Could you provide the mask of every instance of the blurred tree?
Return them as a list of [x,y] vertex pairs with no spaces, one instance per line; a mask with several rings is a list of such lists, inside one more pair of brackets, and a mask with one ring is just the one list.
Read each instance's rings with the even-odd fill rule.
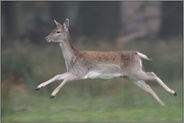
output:
[[4,22],[3,21],[4,27],[3,25],[4,29],[3,27],[4,36],[8,36],[10,35],[14,37],[15,37],[21,33],[23,28],[21,24],[22,19],[21,14],[22,10],[21,7],[22,9],[22,5],[21,3],[17,4],[15,3],[17,2],[11,1],[12,2],[8,1],[3,1],[2,4],[2,14]]
[[90,36],[97,36],[100,38],[106,37],[110,38],[114,37],[118,34],[120,25],[119,12],[119,2],[80,2],[80,5],[78,15],[78,24],[80,24],[76,26],[78,26],[79,33],[80,31],[83,35]]
[[161,2],[163,3],[162,10],[162,20],[161,31],[160,36],[163,37],[171,37],[181,35],[182,37],[183,33],[183,1],[163,1],[165,2]]
[[49,2],[51,9],[50,17],[51,16],[50,18],[60,21],[62,20],[63,22],[63,19],[67,18],[67,13],[66,12],[67,6],[67,2],[53,1],[54,2]]
[[[161,17],[161,2],[136,2],[129,1],[125,2],[122,2],[121,6],[121,18],[123,25],[122,29],[121,31],[122,35],[129,35],[127,36],[132,38],[125,38],[127,43],[128,39],[130,40],[128,41],[134,40],[141,37],[155,38],[158,34],[160,29]],[[130,35],[135,34],[132,36]]]
[[[67,1],[56,1],[48,2],[38,1],[30,2],[24,1],[26,2],[3,1],[2,4],[2,32],[2,36],[15,39],[15,37],[22,37],[36,43],[42,42],[44,38],[51,30],[50,30],[54,24],[51,20],[55,19],[62,23],[66,18],[70,18],[71,29],[72,35],[79,36],[103,38],[108,38],[125,37],[125,41],[131,40],[142,37],[149,34],[148,33],[154,37],[159,36],[156,34],[160,33],[160,36],[164,37],[182,35],[183,33],[182,27],[183,27],[183,1],[163,2],[128,2],[114,1],[116,2],[108,1],[109,2],[101,1],[91,1],[89,2],[85,1],[81,2]],[[134,33],[133,36],[128,34]],[[128,35],[128,37],[124,36]]]

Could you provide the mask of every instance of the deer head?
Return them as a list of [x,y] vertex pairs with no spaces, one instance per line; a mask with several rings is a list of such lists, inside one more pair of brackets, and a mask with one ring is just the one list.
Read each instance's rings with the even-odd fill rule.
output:
[[61,43],[67,40],[68,40],[68,33],[69,23],[69,19],[66,19],[64,23],[62,24],[64,25],[62,25],[55,20],[54,21],[56,25],[56,28],[45,38],[47,41],[48,42],[57,42]]

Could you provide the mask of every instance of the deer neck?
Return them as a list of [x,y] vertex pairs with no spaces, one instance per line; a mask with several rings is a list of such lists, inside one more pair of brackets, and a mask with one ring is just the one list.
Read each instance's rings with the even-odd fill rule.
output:
[[68,34],[67,39],[63,41],[63,42],[59,44],[61,48],[63,56],[65,60],[65,63],[69,64],[70,62],[71,64],[71,60],[73,60],[75,58],[76,54],[78,51],[73,48],[75,47],[73,47],[69,33]]

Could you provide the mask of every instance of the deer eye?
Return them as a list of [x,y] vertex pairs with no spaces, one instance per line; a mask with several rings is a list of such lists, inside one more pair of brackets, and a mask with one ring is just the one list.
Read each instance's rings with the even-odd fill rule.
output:
[[60,31],[56,31],[56,33],[60,33]]

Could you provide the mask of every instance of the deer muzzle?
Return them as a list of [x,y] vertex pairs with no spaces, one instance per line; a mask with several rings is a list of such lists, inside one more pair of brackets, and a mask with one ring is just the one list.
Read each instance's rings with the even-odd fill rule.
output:
[[45,38],[47,42],[51,42],[51,40],[48,36],[46,37]]

